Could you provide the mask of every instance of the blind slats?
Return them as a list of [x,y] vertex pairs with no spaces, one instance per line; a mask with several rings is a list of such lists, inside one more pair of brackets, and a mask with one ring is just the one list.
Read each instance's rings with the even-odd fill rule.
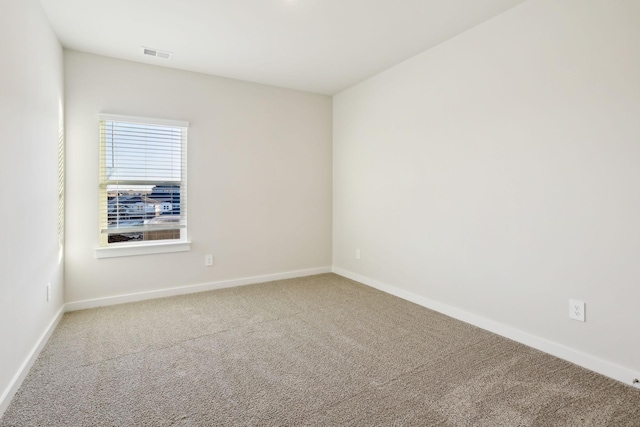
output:
[[65,172],[64,165],[65,167],[64,136],[64,128],[60,125],[58,144],[58,235],[60,250],[61,252],[64,242],[64,227],[65,223],[64,216],[64,208],[65,202],[64,198],[65,194]]
[[[120,186],[120,191],[126,191],[130,188],[135,187],[145,187],[137,190],[143,191],[149,189],[147,188],[150,184],[149,180],[144,179],[138,180],[130,179],[132,180],[121,181],[123,180],[103,180],[100,185],[101,188],[107,188],[111,187]],[[174,181],[168,180],[166,181],[153,181],[152,185],[159,186],[174,186],[183,181]],[[117,188],[109,188],[115,191]]]
[[[123,226],[118,229],[118,232],[123,233],[135,233],[153,231],[176,230],[186,228],[186,224],[168,225],[170,224],[159,224],[157,225],[128,226]],[[104,234],[114,233],[114,229],[106,229],[101,231],[101,233]]]

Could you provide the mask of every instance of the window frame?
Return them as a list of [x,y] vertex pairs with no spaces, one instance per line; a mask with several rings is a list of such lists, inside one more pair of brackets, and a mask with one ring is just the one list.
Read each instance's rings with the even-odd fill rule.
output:
[[[98,186],[99,200],[98,215],[99,225],[98,229],[100,245],[95,250],[95,258],[106,258],[186,251],[190,251],[190,243],[187,232],[187,166],[187,158],[188,132],[189,122],[184,121],[111,114],[98,114],[99,148],[99,173]],[[136,124],[176,127],[182,128],[181,149],[181,170],[182,174],[180,181],[180,200],[181,209],[180,214],[184,224],[180,231],[180,239],[166,239],[120,242],[108,243],[108,233],[103,232],[106,222],[107,211],[105,206],[107,194],[106,171],[106,158],[104,145],[107,141],[101,134],[101,130],[105,122],[131,123]]]

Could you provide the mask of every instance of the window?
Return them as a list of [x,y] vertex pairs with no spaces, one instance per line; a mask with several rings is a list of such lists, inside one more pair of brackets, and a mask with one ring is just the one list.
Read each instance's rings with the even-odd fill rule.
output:
[[[156,246],[160,243],[186,243],[187,210],[186,198],[187,194],[186,161],[187,122],[108,115],[100,115],[100,247],[105,248]],[[142,253],[173,251],[172,250],[126,251],[127,256]],[[96,251],[98,257],[119,255],[99,255]]]
[[[64,134],[63,117],[61,112],[59,122],[58,157],[58,242],[59,244],[58,259],[59,264],[62,263],[64,246],[64,231],[65,220],[64,216],[65,212],[64,208],[65,202],[64,195],[65,197],[65,167]],[[60,107],[60,111],[62,111],[62,107]]]

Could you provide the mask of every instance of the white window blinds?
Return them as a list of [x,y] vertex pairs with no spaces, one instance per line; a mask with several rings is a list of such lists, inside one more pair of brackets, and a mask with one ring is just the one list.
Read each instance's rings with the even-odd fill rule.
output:
[[186,215],[186,143],[188,123],[183,122],[110,115],[100,115],[100,228],[102,246],[131,241],[162,240],[186,240]]
[[60,124],[58,144],[58,236],[60,249],[63,247],[64,239],[64,227],[65,223],[64,216],[64,207],[65,203],[64,199],[65,193],[65,163],[64,140],[64,128]]

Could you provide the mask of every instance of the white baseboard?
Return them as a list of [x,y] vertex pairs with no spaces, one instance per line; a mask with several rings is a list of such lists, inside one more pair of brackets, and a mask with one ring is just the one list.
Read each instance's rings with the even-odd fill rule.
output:
[[27,357],[24,361],[4,392],[0,396],[0,419],[9,405],[13,397],[18,390],[40,353],[40,352],[57,326],[65,311],[64,304],[58,311],[38,340]]
[[451,306],[381,282],[352,272],[338,267],[333,267],[333,272],[337,274],[422,306],[502,336],[570,362],[587,369],[629,385],[640,388],[640,384],[632,384],[633,378],[640,378],[640,373],[554,342],[547,340],[496,321],[479,316]]
[[332,267],[321,267],[311,269],[301,270],[236,279],[226,280],[216,282],[170,288],[158,290],[87,300],[66,303],[66,312],[125,303],[165,297],[194,293],[239,286],[308,276],[313,275],[332,272]]

